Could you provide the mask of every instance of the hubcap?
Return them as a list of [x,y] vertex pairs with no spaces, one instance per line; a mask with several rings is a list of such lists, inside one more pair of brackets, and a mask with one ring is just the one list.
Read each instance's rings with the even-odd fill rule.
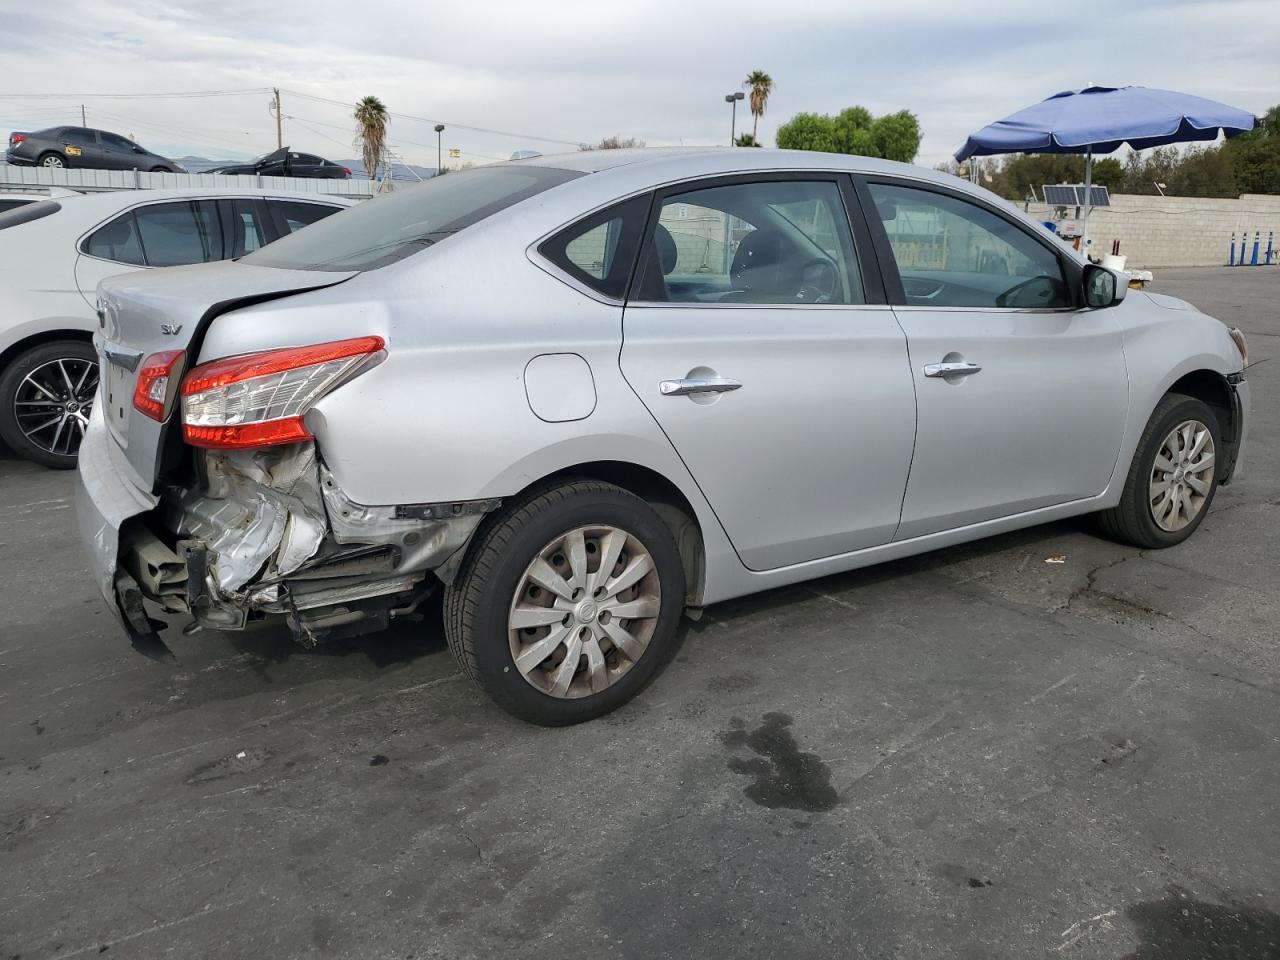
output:
[[14,401],[14,416],[19,429],[27,440],[46,453],[69,456],[76,454],[86,428],[98,382],[98,368],[95,362],[80,358],[65,358],[48,361],[32,370],[19,384]]
[[60,157],[52,156],[45,158],[43,165],[47,167],[62,167],[63,163]]
[[617,681],[640,660],[652,638],[661,608],[661,588],[654,560],[639,539],[619,528],[603,525],[577,528],[549,542],[527,567],[518,584],[509,614],[509,645],[515,667],[528,683],[545,694],[565,700],[599,693]]
[[1213,485],[1215,464],[1215,449],[1212,435],[1206,425],[1198,421],[1188,420],[1177,425],[1165,438],[1155,457],[1149,484],[1149,503],[1153,519],[1160,528],[1169,532],[1181,530],[1194,520],[1203,508]]

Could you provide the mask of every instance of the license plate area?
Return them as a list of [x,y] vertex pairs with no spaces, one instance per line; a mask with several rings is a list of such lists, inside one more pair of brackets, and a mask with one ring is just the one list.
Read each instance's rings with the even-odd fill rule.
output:
[[114,350],[109,345],[102,354],[104,418],[112,434],[121,447],[128,447],[128,433],[137,368],[143,356],[139,353]]

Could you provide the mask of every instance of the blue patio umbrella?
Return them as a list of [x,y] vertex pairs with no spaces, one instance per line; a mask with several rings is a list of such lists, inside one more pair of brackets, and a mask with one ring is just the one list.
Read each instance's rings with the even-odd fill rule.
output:
[[[1126,143],[1135,150],[1182,142],[1215,140],[1221,131],[1228,137],[1250,130],[1257,124],[1253,113],[1189,94],[1137,86],[1115,87],[1091,86],[1081,90],[1061,92],[995,122],[970,135],[955,157],[959,163],[972,157],[1014,153],[1086,154],[1085,185],[1091,188],[1093,153],[1111,153]],[[1085,199],[1092,197],[1086,188]]]
[[1229,136],[1253,129],[1257,120],[1251,113],[1208,99],[1172,91],[1133,86],[1117,88],[1093,86],[1082,90],[1062,92],[995,122],[972,134],[954,157],[961,162],[971,157],[1013,153],[1110,153],[1126,143],[1136,150],[1181,142],[1215,140],[1221,130]]

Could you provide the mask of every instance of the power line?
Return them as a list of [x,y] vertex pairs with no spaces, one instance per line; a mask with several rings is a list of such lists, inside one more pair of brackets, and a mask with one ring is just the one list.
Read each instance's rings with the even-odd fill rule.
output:
[[271,87],[226,90],[198,91],[163,93],[135,93],[119,94],[97,93],[24,94],[0,93],[0,100],[71,100],[78,101],[84,99],[186,99],[231,96],[256,95],[273,92]]
[[[529,140],[578,147],[583,141],[573,141],[475,126],[451,121],[428,118],[391,111],[387,114],[393,117],[432,124],[442,123],[446,126],[469,131],[503,136],[516,139]],[[289,89],[282,92],[305,99],[350,108],[354,105],[342,101],[313,95]]]

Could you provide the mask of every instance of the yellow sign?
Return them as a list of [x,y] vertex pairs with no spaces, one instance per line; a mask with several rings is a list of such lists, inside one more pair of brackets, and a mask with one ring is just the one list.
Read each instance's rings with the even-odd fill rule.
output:
[[82,155],[82,148],[68,144],[63,146],[67,156],[78,156]]
[[450,148],[447,155],[451,158],[460,158],[461,154],[460,148]]

